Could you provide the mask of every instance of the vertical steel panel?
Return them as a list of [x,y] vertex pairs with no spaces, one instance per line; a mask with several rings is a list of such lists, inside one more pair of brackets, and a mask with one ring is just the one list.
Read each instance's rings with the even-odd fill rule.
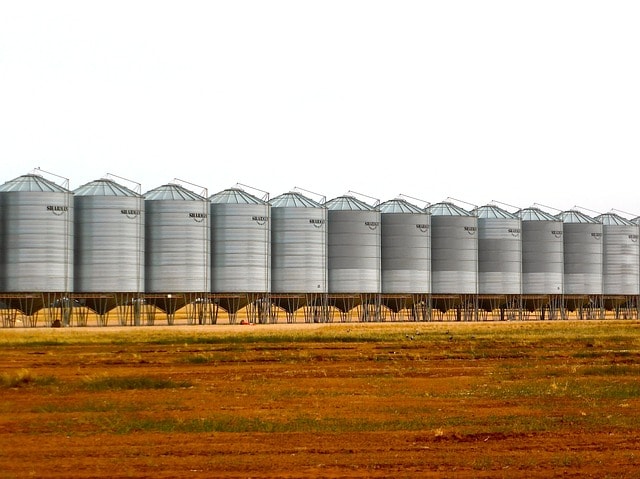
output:
[[74,199],[75,209],[75,292],[140,292],[144,286],[144,205],[140,196],[75,195]]
[[328,293],[327,270],[327,210],[319,205],[315,207],[277,206],[277,202],[272,204],[271,211],[271,282],[272,286],[271,291],[275,293]]
[[603,225],[596,223],[572,223],[564,222],[564,293],[568,295],[603,295]]
[[270,205],[264,202],[260,204],[236,203],[212,203],[210,207],[211,235],[211,254],[212,272],[211,276],[212,292],[270,292]]
[[[25,175],[0,187],[0,193],[3,215],[3,222],[0,228],[3,239],[1,292],[71,292],[73,285],[73,204],[71,192],[47,181],[36,175]],[[53,186],[48,190],[30,190],[28,185],[31,181]],[[13,189],[14,183],[23,183],[25,189]]]
[[563,294],[564,270],[563,227],[562,221],[540,220],[526,220],[522,219],[522,244],[523,294]]
[[386,212],[382,208],[381,217],[381,250],[382,294],[431,293],[431,219],[429,214],[417,212]]
[[329,293],[381,293],[381,243],[380,212],[372,209],[366,210],[332,209],[338,199],[328,201],[328,279]]
[[603,224],[603,279],[605,295],[638,295],[640,290],[638,226],[633,224],[623,225]]
[[432,290],[433,294],[477,294],[478,290],[477,285],[478,252],[477,218],[473,216],[450,216],[431,214],[431,242]]
[[522,294],[522,246],[521,221],[517,218],[480,218],[478,220],[478,282],[479,294],[496,294],[500,295],[507,294],[511,295]]
[[195,194],[178,185],[164,185],[145,194],[145,204],[146,226],[145,238],[146,292],[151,293],[184,292],[207,292],[211,289],[209,276],[210,262],[209,243],[210,239],[209,216],[209,204],[206,199]]

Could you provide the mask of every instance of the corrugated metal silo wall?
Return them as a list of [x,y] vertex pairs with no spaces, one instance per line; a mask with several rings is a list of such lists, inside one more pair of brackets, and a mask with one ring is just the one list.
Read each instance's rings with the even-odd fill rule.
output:
[[74,197],[75,213],[75,270],[74,291],[79,292],[140,292],[144,287],[144,206],[141,198],[133,196],[123,196],[79,195]]
[[5,250],[4,215],[3,195],[0,193],[0,292],[5,292],[5,287]]
[[478,218],[478,280],[479,294],[516,295],[522,293],[522,244],[521,223],[520,219],[502,218]]
[[270,292],[270,205],[212,203],[210,207],[211,237],[211,255],[212,271],[211,278],[212,292]]
[[477,216],[447,216],[431,215],[432,294],[477,294],[477,289],[478,246],[477,225]]
[[145,229],[145,254],[146,258],[145,291],[149,293],[178,292],[206,292],[210,290],[210,248],[209,205],[208,201],[198,201],[158,199],[145,201],[146,224]]
[[598,223],[564,223],[564,294],[571,295],[603,295],[603,225]]
[[327,212],[326,208],[276,207],[271,207],[272,229],[271,233],[272,293],[328,293],[327,250]]
[[382,276],[382,294],[431,293],[431,248],[430,215],[425,213],[381,213],[381,254]]
[[381,265],[381,240],[380,211],[328,210],[328,279],[329,293],[380,293],[381,289],[380,269]]
[[563,223],[559,221],[534,220],[530,221],[522,221],[522,242],[523,294],[562,294],[564,278],[563,233]]
[[639,295],[639,257],[638,225],[603,225],[603,255],[604,259],[603,270],[604,295]]
[[3,292],[70,292],[73,286],[73,203],[71,193],[61,192],[15,191],[1,192],[4,220],[1,231],[4,238]]

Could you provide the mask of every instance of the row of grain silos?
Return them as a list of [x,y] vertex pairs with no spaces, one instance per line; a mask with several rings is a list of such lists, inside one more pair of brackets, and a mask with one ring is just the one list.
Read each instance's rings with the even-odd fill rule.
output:
[[266,201],[237,188],[226,189],[206,199],[177,184],[167,184],[140,195],[110,179],[92,181],[71,192],[33,173],[0,185],[0,292],[56,291],[82,293],[127,292],[163,293],[172,292],[341,293],[507,295],[565,294],[570,295],[636,295],[640,293],[638,225],[611,213],[592,218],[573,210],[554,216],[534,207],[512,214],[491,204],[468,211],[446,201],[423,209],[398,198],[374,207],[348,194],[320,204],[294,191]]

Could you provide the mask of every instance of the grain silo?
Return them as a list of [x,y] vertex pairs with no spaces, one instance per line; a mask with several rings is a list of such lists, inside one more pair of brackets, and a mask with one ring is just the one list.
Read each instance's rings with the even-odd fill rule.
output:
[[74,191],[75,229],[74,265],[75,269],[74,291],[81,304],[96,312],[98,316],[98,324],[106,325],[106,314],[115,307],[119,307],[118,314],[121,325],[127,323],[127,308],[138,301],[144,287],[144,207],[141,195],[110,179],[99,179],[80,186]]
[[247,305],[257,306],[259,310],[260,320],[264,320],[263,307],[268,306],[265,299],[270,291],[270,206],[266,199],[260,199],[239,188],[230,188],[210,196],[211,256],[211,289],[218,302],[230,315],[230,321],[234,322],[238,310]]
[[[477,231],[477,217],[465,210],[449,202],[441,202],[428,207],[427,211],[431,216],[431,250],[432,292],[437,303],[438,310],[445,311],[456,305],[458,295],[477,295],[478,240]],[[454,300],[454,304],[449,304],[448,299]],[[440,298],[436,299],[437,294]]]
[[621,306],[629,305],[640,292],[640,267],[639,258],[640,254],[638,238],[638,226],[614,213],[607,213],[594,218],[603,225],[603,291],[606,309],[614,309],[618,311]]
[[579,211],[573,210],[568,210],[557,215],[563,222],[564,276],[564,285],[565,305],[570,311],[578,310],[580,318],[584,317],[584,310],[591,318],[599,314],[603,291],[603,225],[591,217]]
[[171,183],[163,185],[144,193],[145,213],[145,289],[147,302],[166,312],[169,324],[173,322],[175,311],[189,304],[187,313],[189,322],[197,315],[201,323],[204,319],[204,311],[192,310],[194,306],[203,305],[210,289],[209,273],[210,265],[210,252],[209,204],[208,199],[178,184]]
[[522,292],[522,249],[521,220],[514,215],[494,205],[487,205],[472,210],[478,219],[478,288],[480,307],[487,312],[499,309],[503,318],[506,309],[512,310],[509,314],[520,309],[520,296]]
[[4,255],[1,291],[6,292],[71,292],[73,282],[73,205],[71,191],[37,174],[27,174],[5,183],[0,188],[0,192],[4,221],[0,232],[4,239]]
[[328,286],[331,304],[339,310],[343,317],[354,307],[364,304],[361,317],[364,321],[372,318],[376,319],[379,313],[378,296],[381,290],[381,244],[380,211],[353,196],[345,195],[333,199],[325,203],[328,213]]
[[410,319],[428,319],[423,316],[429,309],[429,295],[431,291],[431,248],[430,215],[423,210],[403,199],[388,200],[380,205],[381,221],[381,273],[382,301],[394,317],[404,310],[410,311]]
[[290,322],[295,320],[295,311],[305,306],[305,319],[310,322],[314,317],[325,319],[323,306],[328,291],[327,268],[327,211],[325,207],[298,192],[288,192],[271,200],[271,301],[284,309]]
[[62,297],[72,291],[73,283],[73,208],[72,193],[66,188],[36,174],[27,174],[6,182],[0,188],[0,201],[3,219],[0,231],[3,246],[0,279],[0,292],[14,294],[15,298],[8,298],[7,303],[13,308],[20,309],[29,317],[45,306],[50,306],[51,301],[60,301]]
[[81,186],[74,191],[75,229],[75,268],[74,291],[78,293],[97,293],[128,292],[135,293],[143,291],[144,266],[144,234],[143,203],[140,195],[110,179],[100,179]]
[[562,305],[562,300],[564,276],[563,224],[561,220],[537,208],[532,207],[519,210],[516,214],[522,221],[522,288],[524,304],[528,311],[539,311],[544,315],[547,306],[552,319]]

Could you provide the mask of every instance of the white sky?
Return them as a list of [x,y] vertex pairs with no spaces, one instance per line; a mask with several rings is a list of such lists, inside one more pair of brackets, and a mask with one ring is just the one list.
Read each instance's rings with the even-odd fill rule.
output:
[[71,189],[110,173],[142,183],[142,193],[178,178],[206,187],[211,194],[240,183],[269,192],[272,198],[297,186],[332,198],[351,190],[384,201],[403,194],[434,203],[452,197],[478,206],[495,200],[523,208],[537,203],[564,210],[577,205],[602,213],[614,208],[640,216],[639,160],[640,156],[640,3],[636,1],[514,1],[345,1],[133,1],[0,1],[0,183],[39,168],[69,178]]

